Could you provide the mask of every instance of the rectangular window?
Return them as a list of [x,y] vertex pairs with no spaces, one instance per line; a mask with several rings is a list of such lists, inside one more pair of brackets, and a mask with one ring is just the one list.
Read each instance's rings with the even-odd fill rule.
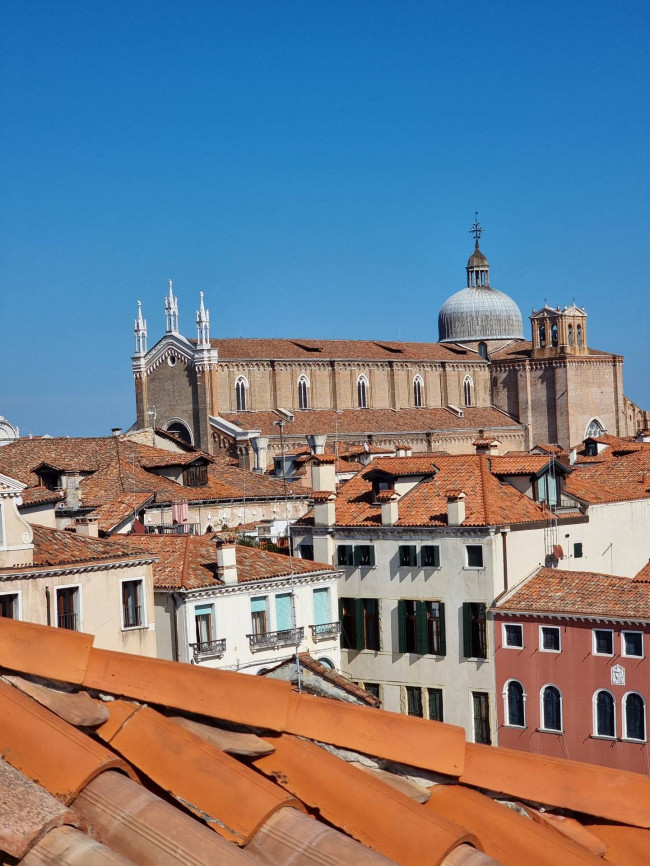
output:
[[440,567],[440,549],[439,545],[426,545],[421,547],[421,567],[433,567],[437,568]]
[[371,567],[375,566],[375,550],[374,545],[356,545],[354,548],[354,565],[360,567]]
[[19,619],[19,593],[4,593],[0,595],[0,617],[12,619]]
[[407,713],[412,716],[423,717],[423,712],[422,691],[420,687],[412,686],[405,686],[406,692]]
[[142,580],[122,581],[122,614],[123,628],[135,628],[144,626],[144,589]]
[[267,615],[268,597],[253,597],[251,600],[251,612],[252,634],[257,635],[262,635],[267,633]]
[[483,547],[480,545],[467,545],[465,549],[466,551],[466,567],[471,568],[484,568],[483,555]]
[[208,645],[214,638],[213,624],[214,620],[214,610],[213,605],[202,605],[194,607],[196,642],[200,651]]
[[379,683],[366,682],[362,684],[366,692],[379,700],[380,698],[380,687]]
[[560,652],[561,648],[560,633],[560,628],[555,626],[540,626],[540,650],[548,652]]
[[604,629],[593,629],[593,654],[613,656],[613,631]]
[[276,627],[276,631],[289,631],[294,627],[293,618],[293,612],[292,597],[291,593],[283,593],[275,595]]
[[303,560],[307,560],[314,561],[314,549],[313,544],[302,543],[299,546],[300,555]]
[[643,633],[636,631],[627,631],[622,633],[622,654],[625,656],[643,658],[644,654],[643,647]]
[[365,642],[365,648],[371,650],[379,651],[380,647],[379,622],[379,602],[375,599],[363,599]]
[[583,543],[574,543],[573,548],[573,552],[574,558],[583,558]]
[[80,588],[77,586],[58,588],[55,590],[56,602],[57,627],[72,630],[79,630],[80,626],[79,617],[79,606]]
[[490,721],[489,714],[489,694],[481,692],[472,692],[473,716],[473,722],[474,742],[489,745],[491,744]]
[[354,565],[354,549],[352,545],[338,545],[337,550],[337,564],[341,566],[350,566]]
[[398,600],[398,623],[399,653],[431,654],[442,655],[446,654],[445,639],[445,629],[444,606],[443,602],[430,601]]
[[198,465],[194,466],[188,466],[183,469],[183,480],[184,486],[193,487],[205,486],[208,482],[208,473],[207,466]]
[[417,549],[415,545],[399,545],[399,563],[400,567],[413,567],[417,565]]
[[520,624],[503,624],[503,647],[522,649],[524,645],[523,640],[523,626]]
[[426,613],[427,623],[427,636],[428,642],[427,651],[429,654],[442,655],[446,655],[446,639],[445,618],[444,603],[437,601],[424,601]]
[[341,625],[341,647],[348,649],[359,650],[368,649],[378,651],[380,647],[379,620],[379,602],[375,599],[367,599],[339,598],[339,605]]
[[463,625],[464,657],[469,658],[487,658],[487,615],[486,604],[480,603],[464,602],[463,607]]
[[429,719],[442,722],[444,721],[443,704],[443,690],[439,688],[427,688]]
[[313,590],[314,625],[325,625],[331,622],[329,592],[329,588],[318,588]]

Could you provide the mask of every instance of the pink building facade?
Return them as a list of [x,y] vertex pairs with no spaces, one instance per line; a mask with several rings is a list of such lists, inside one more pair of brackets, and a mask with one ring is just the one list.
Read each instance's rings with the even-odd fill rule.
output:
[[[562,598],[563,573],[542,568],[521,591],[516,590],[494,608],[494,632],[498,741],[501,746],[648,774],[650,769],[647,740],[647,702],[650,698],[650,618],[643,620],[643,606],[625,597],[627,589],[644,595],[650,593],[650,584],[628,579],[593,575],[595,586],[585,586],[587,594],[595,601],[604,581],[611,583],[599,606],[607,606],[607,596],[618,591],[619,600],[629,605],[629,620],[613,615],[587,613],[588,599],[576,597],[576,581],[583,576],[573,574]],[[543,582],[543,595],[556,596],[558,608],[567,607],[567,595],[577,610],[573,616],[560,611],[530,609],[536,607],[551,607],[547,598],[534,598]]]

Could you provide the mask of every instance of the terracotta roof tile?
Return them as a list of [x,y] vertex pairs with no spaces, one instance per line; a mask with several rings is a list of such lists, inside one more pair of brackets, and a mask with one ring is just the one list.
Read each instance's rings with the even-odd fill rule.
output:
[[594,457],[582,457],[571,467],[572,471],[566,481],[566,491],[592,504],[641,499],[650,499],[650,447],[646,447],[629,453],[622,453],[618,456],[609,449]]
[[496,604],[499,611],[523,611],[588,616],[619,619],[650,620],[650,588],[645,581],[584,571],[566,571],[558,569],[541,568],[534,575],[523,582],[508,596]]
[[55,503],[63,499],[64,495],[62,491],[52,491],[45,487],[26,487],[21,494],[22,501],[25,506],[30,506],[51,503]]
[[493,474],[497,476],[522,475],[535,475],[550,463],[551,459],[549,455],[541,455],[513,456],[509,454],[500,457],[498,456],[491,458],[491,470]]
[[[309,652],[303,652],[298,655],[302,666],[341,689],[368,706],[375,707],[379,706],[380,700],[355,683],[353,681],[313,658]],[[281,663],[267,672],[269,674],[288,665],[295,665],[295,659],[290,659]]]
[[97,519],[100,532],[109,534],[124,522],[135,517],[140,510],[153,501],[153,494],[146,493],[127,493],[110,500],[92,511],[87,515]]
[[606,844],[607,847],[602,860],[617,866],[647,866],[648,860],[648,832],[632,827],[613,824],[599,823],[590,823],[587,828]]
[[645,564],[639,572],[635,575],[635,579],[637,580],[650,582],[650,561]]

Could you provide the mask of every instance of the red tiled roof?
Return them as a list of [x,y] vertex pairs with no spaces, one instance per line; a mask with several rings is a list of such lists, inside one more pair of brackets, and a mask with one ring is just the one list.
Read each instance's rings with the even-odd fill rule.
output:
[[[147,534],[120,536],[120,541],[136,550],[145,550],[159,559],[153,566],[154,586],[159,589],[182,589],[186,590],[222,585],[222,581],[217,577],[217,551],[216,544],[217,534],[208,534],[204,536]],[[331,566],[280,554],[238,543],[236,547],[236,558],[238,582],[246,582],[287,576],[292,573],[298,575],[331,571]]]
[[[333,410],[323,410],[295,411],[293,422],[285,428],[284,437],[304,436],[309,434],[348,435],[370,433],[397,433],[479,429],[518,428],[522,426],[510,416],[494,407],[476,408],[463,408],[464,417],[460,417],[450,410],[443,408],[399,409],[345,409],[338,413]],[[243,429],[260,430],[264,436],[279,436],[277,429],[274,425],[279,416],[273,411],[221,413],[221,417]],[[380,449],[385,453],[387,449]]]
[[457,346],[450,346],[439,343],[421,343],[372,340],[343,340],[243,338],[226,339],[211,339],[212,347],[218,349],[220,361],[268,358],[280,360],[291,360],[296,359],[317,361],[326,359],[386,361],[390,360],[405,361],[455,360],[485,364],[475,353]]
[[531,454],[514,456],[510,454],[502,456],[496,456],[491,458],[491,469],[493,474],[499,476],[511,476],[518,475],[531,476],[536,474],[551,462],[551,455],[535,455]]
[[353,525],[381,525],[380,504],[372,502],[372,483],[369,476],[380,471],[397,476],[431,475],[399,498],[399,526],[447,526],[447,494],[449,490],[463,491],[466,496],[466,513],[465,526],[483,526],[507,523],[514,524],[543,521],[548,518],[548,510],[507,484],[500,482],[490,471],[490,457],[483,455],[448,455],[427,454],[404,458],[377,458],[365,469],[357,474],[338,491],[336,507],[336,522],[338,526]]
[[42,504],[55,503],[63,499],[64,495],[62,491],[52,491],[45,487],[25,487],[21,494],[23,505],[30,506]]
[[507,597],[500,601],[495,607],[500,611],[525,611],[588,616],[619,619],[650,620],[650,589],[645,581],[590,572],[542,568],[530,578],[526,580]]
[[623,453],[618,456],[608,450],[593,458],[582,457],[571,468],[573,472],[567,477],[566,492],[593,504],[650,498],[650,449],[645,448],[631,453]]
[[[490,354],[491,361],[516,360],[521,360],[530,359],[532,348],[532,342],[528,341],[518,341],[502,349]],[[586,348],[586,354],[578,356],[570,356],[572,360],[587,361],[593,358],[599,360],[605,357],[615,358],[620,356],[614,354],[591,348]]]
[[99,531],[110,534],[116,527],[128,519],[137,516],[137,512],[155,498],[149,493],[127,493],[105,503],[92,511],[87,515],[97,519]]
[[645,564],[641,570],[636,574],[634,579],[641,581],[646,581],[650,582],[650,561]]

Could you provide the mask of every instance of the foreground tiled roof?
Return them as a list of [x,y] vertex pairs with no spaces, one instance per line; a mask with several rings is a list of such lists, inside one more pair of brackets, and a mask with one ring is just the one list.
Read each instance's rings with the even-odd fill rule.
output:
[[650,586],[641,580],[590,572],[542,568],[496,605],[502,611],[524,611],[619,619],[650,620]]
[[[309,434],[348,435],[368,433],[396,433],[507,428],[516,429],[522,427],[512,417],[493,407],[463,409],[464,418],[445,408],[399,409],[345,409],[338,413],[332,410],[295,411],[293,422],[285,427],[284,436],[304,436]],[[264,436],[278,436],[278,428],[274,425],[279,416],[273,411],[221,413],[222,418],[245,429],[260,430]]]
[[316,864],[471,866],[577,866],[607,862],[639,866],[646,863],[650,834],[650,780],[642,775],[523,752],[466,743],[462,728],[304,694],[277,680],[94,649],[90,635],[0,619],[0,755],[0,849],[8,862],[110,864],[224,864],[230,866],[274,866]]
[[485,526],[506,523],[514,524],[543,521],[548,518],[548,510],[507,484],[500,482],[490,470],[490,458],[484,455],[448,455],[427,454],[403,458],[377,458],[365,469],[357,474],[338,491],[336,503],[336,524],[342,526],[381,525],[381,507],[372,501],[372,475],[380,471],[399,476],[429,476],[399,498],[399,526],[447,526],[447,498],[450,491],[464,491],[466,511],[464,526]]
[[117,527],[127,520],[137,516],[138,511],[153,500],[153,494],[146,493],[127,493],[112,499],[90,512],[88,516],[97,519],[99,531],[109,534]]
[[571,473],[567,479],[565,491],[593,504],[650,498],[650,448],[646,446],[639,449],[617,455],[608,449],[594,458],[583,457],[571,467]]
[[[221,585],[222,581],[216,576],[217,566],[216,534],[198,536],[169,534],[165,535],[148,534],[119,536],[119,544],[137,550],[145,550],[159,558],[153,568],[155,587],[159,589],[180,589],[189,590],[203,587]],[[239,543],[236,547],[236,557],[238,582],[246,582],[287,576],[292,573],[301,575],[333,570],[331,566],[287,556]]]

